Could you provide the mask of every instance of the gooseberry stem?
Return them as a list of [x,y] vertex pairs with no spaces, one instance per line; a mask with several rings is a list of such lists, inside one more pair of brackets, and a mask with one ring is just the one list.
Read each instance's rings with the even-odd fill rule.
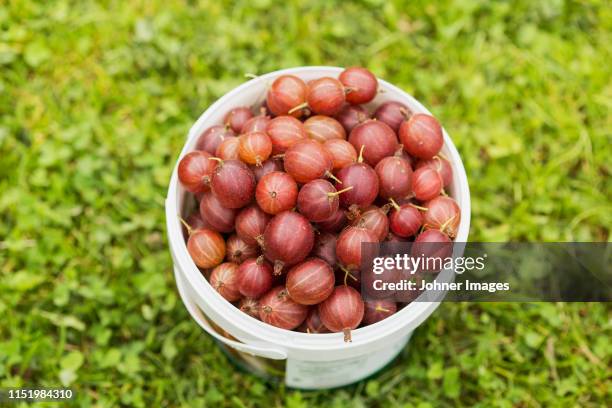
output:
[[326,171],[324,175],[325,175],[325,177],[329,178],[335,181],[340,184],[343,182],[336,177],[329,171]]
[[298,105],[288,111],[288,113],[289,115],[297,111],[308,107],[308,103],[306,102],[303,103]]
[[353,189],[353,186],[350,186],[335,192],[328,192],[327,194],[329,199],[332,200],[332,199],[340,194],[350,190]]
[[390,203],[393,208],[397,211],[401,210],[400,209],[400,206],[397,204],[393,198],[389,198]]
[[361,144],[363,145],[361,146],[357,162],[360,163],[364,162],[363,161],[363,152],[365,148],[365,145]]
[[409,203],[409,205],[417,209],[417,210],[424,211],[428,211],[428,208],[416,205],[417,204]]
[[187,230],[189,236],[190,235],[191,235],[193,231],[193,229],[183,218],[179,216],[179,219],[180,221]]

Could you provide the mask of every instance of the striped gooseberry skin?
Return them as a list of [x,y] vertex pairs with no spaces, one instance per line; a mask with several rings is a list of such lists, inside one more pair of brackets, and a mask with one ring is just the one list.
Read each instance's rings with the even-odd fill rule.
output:
[[272,143],[268,135],[263,132],[253,132],[244,134],[239,137],[239,144],[238,151],[240,159],[244,162],[248,164],[261,166],[263,162],[269,158],[272,152]]
[[376,96],[378,88],[378,81],[372,72],[362,67],[349,67],[342,72],[339,76],[339,81],[343,84],[347,91],[346,97],[346,101],[353,105],[368,103]]
[[272,119],[262,111],[262,114],[253,117],[246,122],[243,126],[242,130],[242,134],[254,132],[265,132],[268,124]]
[[278,286],[273,288],[259,300],[259,316],[262,321],[276,327],[291,330],[299,326],[306,318],[308,311],[308,307],[294,302],[288,295],[284,286]]
[[443,182],[439,173],[435,170],[429,167],[422,167],[414,171],[412,178],[412,188],[415,198],[420,201],[427,201],[439,196],[443,188]]
[[372,120],[368,120],[353,128],[349,136],[349,141],[355,148],[359,152],[363,145],[363,157],[366,163],[374,166],[385,157],[393,155],[397,149],[398,145],[398,140],[394,131],[387,125],[383,122]]
[[300,262],[306,258],[311,251],[314,245],[314,231],[308,220],[302,215],[296,212],[290,211],[286,211],[275,215],[265,228],[263,244],[264,252],[267,259],[274,262],[274,273],[277,275],[281,274],[284,266],[291,266]]
[[327,140],[338,139],[346,139],[346,133],[342,125],[335,119],[327,116],[319,115],[315,115],[306,120],[303,125],[308,138],[324,144]]
[[238,267],[235,263],[227,262],[219,265],[214,268],[209,279],[211,285],[222,297],[231,302],[237,301],[242,297],[238,289]]
[[215,230],[224,233],[228,233],[234,231],[234,224],[237,211],[236,209],[228,208],[223,205],[213,193],[207,192],[202,195],[199,208],[201,218]]
[[350,286],[341,285],[336,287],[330,296],[323,302],[319,304],[318,309],[322,323],[332,332],[343,332],[345,342],[352,342],[351,334],[351,330],[357,328],[363,319],[365,308],[362,298],[359,292]]
[[319,258],[311,258],[291,268],[287,274],[286,281],[286,287],[289,297],[294,301],[303,305],[313,305],[318,304],[325,300],[334,290],[335,276],[331,267],[328,263]]
[[218,147],[226,138],[235,137],[236,135],[232,130],[223,125],[216,125],[206,129],[200,136],[196,144],[196,150],[200,150],[205,151],[212,155],[215,154]]
[[420,159],[427,160],[432,158],[440,152],[444,142],[442,128],[437,119],[430,115],[420,113],[412,115],[409,119],[402,122],[398,132],[402,144],[404,148],[410,155]]
[[220,160],[213,174],[211,184],[211,190],[223,205],[229,208],[239,208],[243,207],[251,202],[253,198],[256,184],[254,174],[243,162],[236,160]]
[[285,171],[291,175],[298,183],[307,183],[318,178],[329,177],[333,166],[333,162],[331,157],[327,150],[319,143],[312,140],[306,139],[297,142],[287,149],[284,158],[284,163]]
[[334,118],[342,125],[348,135],[349,135],[353,128],[363,122],[370,118],[370,117],[366,109],[359,105],[352,105],[346,104],[341,110]]
[[219,158],[225,160],[240,160],[239,154],[239,150],[240,140],[238,137],[233,137],[231,138],[227,138],[217,147],[215,156]]
[[202,151],[193,151],[184,156],[179,163],[178,170],[178,178],[182,185],[189,191],[193,193],[201,193],[209,190],[212,176],[217,164],[215,160],[210,160],[211,156],[208,152]]
[[307,87],[306,101],[310,109],[315,113],[319,115],[333,116],[339,112],[345,102],[345,91],[341,82],[334,78],[328,77],[323,77],[308,82]]
[[456,237],[461,218],[461,211],[456,201],[449,197],[443,196],[439,196],[424,204],[424,207],[428,209],[423,213],[423,225],[425,229],[433,229],[438,230],[452,238]]
[[360,226],[369,230],[377,237],[378,241],[382,242],[387,236],[389,232],[389,221],[385,210],[375,206],[370,206],[361,212],[359,216],[352,223],[353,226]]
[[241,238],[235,234],[229,237],[226,242],[226,257],[228,261],[235,263],[239,265],[245,261],[246,259],[256,257],[259,252],[258,246],[254,245],[249,245]]
[[354,187],[340,196],[340,203],[343,207],[348,208],[353,205],[355,205],[361,208],[365,208],[372,204],[376,199],[379,193],[379,180],[377,175],[373,168],[364,163],[357,162],[343,168],[337,172],[337,178],[341,181],[335,186],[341,189],[349,187]]
[[306,138],[307,134],[303,123],[294,117],[285,115],[286,116],[278,116],[270,121],[267,126],[266,131],[272,143],[272,154],[276,155],[284,153],[289,147],[298,141]]
[[397,133],[403,121],[408,118],[411,114],[410,109],[405,105],[399,102],[395,101],[389,101],[380,105],[375,111],[374,116],[377,120],[385,123],[393,129]]
[[444,187],[448,187],[452,181],[453,173],[452,168],[449,161],[437,155],[431,159],[418,161],[416,165],[416,169],[423,167],[428,167],[432,168],[438,172],[442,178]]
[[331,139],[324,142],[324,147],[329,153],[332,159],[333,166],[333,170],[339,170],[357,161],[358,154],[352,144],[345,140],[341,139]]
[[396,204],[389,217],[389,223],[391,231],[396,235],[402,238],[407,238],[417,234],[423,223],[423,217],[420,211],[411,204],[404,204],[400,206]]
[[266,293],[272,286],[273,282],[272,267],[262,256],[255,258],[250,258],[244,261],[238,268],[238,290],[245,297],[257,299]]
[[340,194],[328,180],[317,179],[307,183],[301,188],[297,197],[297,207],[299,212],[312,222],[319,222],[327,220],[337,212],[339,208],[339,196]]
[[254,174],[257,182],[265,175],[275,171],[284,171],[282,160],[274,158],[270,158],[262,163],[261,167],[256,165],[250,167]]
[[[302,79],[292,75],[282,75],[274,80],[268,92],[266,102],[267,106],[275,116],[288,115],[290,110],[304,103],[306,99],[307,90],[307,86]],[[295,117],[300,117],[304,113],[301,108],[290,114]]]
[[363,227],[350,226],[341,232],[337,240],[336,247],[336,256],[345,266],[349,267],[360,268],[362,259],[361,246],[362,243],[374,243],[378,242],[378,237],[371,231]]
[[228,112],[224,119],[225,125],[230,127],[236,134],[240,134],[244,125],[247,121],[253,117],[253,113],[249,107],[237,107]]
[[249,245],[258,245],[258,237],[262,236],[268,223],[271,218],[271,216],[267,214],[260,208],[254,204],[241,210],[236,217],[235,224],[236,233],[241,238]]
[[187,244],[187,249],[195,264],[200,268],[211,268],[220,264],[224,259],[226,252],[226,246],[223,237],[218,232],[206,228],[195,230],[190,234]]
[[274,215],[284,211],[290,210],[291,208],[295,207],[298,195],[298,186],[294,179],[288,174],[284,172],[272,172],[262,177],[257,184],[256,191],[256,201],[260,208],[266,213]]
[[412,169],[409,162],[397,156],[384,157],[376,166],[375,170],[378,176],[380,183],[380,193],[381,197],[398,199],[408,196],[412,190]]
[[246,298],[246,297],[241,299],[238,306],[240,310],[250,316],[259,320],[259,311],[260,307],[258,299]]

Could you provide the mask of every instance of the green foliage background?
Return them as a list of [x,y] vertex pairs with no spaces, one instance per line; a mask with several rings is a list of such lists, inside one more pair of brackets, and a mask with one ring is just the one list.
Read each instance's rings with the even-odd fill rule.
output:
[[608,241],[612,217],[610,166],[612,88],[610,79],[612,7],[605,1],[539,1],[499,2],[463,0],[438,2],[295,0],[181,1],[8,1],[0,2],[0,387],[72,385],[78,394],[77,406],[367,406],[604,406],[611,398],[610,344],[611,314],[607,304],[444,304],[415,334],[412,343],[389,369],[354,386],[327,392],[301,392],[270,385],[234,369],[212,341],[190,320],[176,294],[165,240],[163,205],[168,179],[191,123],[213,100],[245,80],[243,75],[302,65],[363,65],[419,98],[440,118],[462,154],[472,190],[472,240]]

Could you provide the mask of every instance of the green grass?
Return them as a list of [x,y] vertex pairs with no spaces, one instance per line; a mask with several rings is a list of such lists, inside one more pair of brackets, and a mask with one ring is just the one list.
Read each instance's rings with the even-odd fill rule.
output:
[[78,395],[78,406],[348,406],[604,406],[611,398],[610,306],[605,304],[444,304],[418,331],[399,359],[385,371],[354,386],[327,392],[299,392],[268,384],[236,370],[188,316],[176,294],[164,229],[164,200],[168,179],[191,123],[211,102],[244,80],[244,73],[263,73],[280,68],[303,65],[363,65],[416,96],[440,118],[461,152],[469,178],[473,202],[471,240],[608,241],[612,222],[611,147],[611,110],[612,10],[605,1],[437,2],[288,0],[274,4],[268,0],[226,2],[208,1],[16,1],[0,5],[0,387],[72,385]]

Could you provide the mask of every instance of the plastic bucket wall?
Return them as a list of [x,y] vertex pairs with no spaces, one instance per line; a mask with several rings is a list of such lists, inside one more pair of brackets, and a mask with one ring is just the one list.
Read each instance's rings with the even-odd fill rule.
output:
[[[382,322],[352,331],[353,343],[344,343],[342,333],[322,334],[308,334],[284,330],[266,324],[245,314],[224,299],[212,288],[191,259],[187,251],[179,218],[187,204],[188,193],[179,185],[175,166],[171,179],[166,202],[167,229],[169,244],[175,267],[175,274],[180,294],[189,312],[202,328],[227,347],[228,352],[244,366],[259,374],[281,377],[289,386],[308,389],[318,389],[342,386],[367,377],[387,364],[404,348],[412,333],[438,306],[440,302],[413,302]],[[272,72],[242,84],[219,99],[204,112],[192,127],[179,159],[194,148],[198,137],[207,127],[221,123],[225,114],[234,107],[255,105],[263,101],[269,84],[279,75],[292,74],[307,80],[327,76],[337,77],[343,68],[329,67],[301,67]],[[456,238],[457,242],[467,242],[470,219],[470,197],[467,179],[461,159],[448,134],[444,131],[445,142],[442,152],[451,162],[454,176],[448,193],[458,202],[462,212],[462,217]],[[379,93],[369,108],[388,100],[404,102],[414,113],[430,113],[427,109],[411,96],[383,80],[379,80]],[[438,278],[445,281],[452,279],[453,271],[443,271]]]

